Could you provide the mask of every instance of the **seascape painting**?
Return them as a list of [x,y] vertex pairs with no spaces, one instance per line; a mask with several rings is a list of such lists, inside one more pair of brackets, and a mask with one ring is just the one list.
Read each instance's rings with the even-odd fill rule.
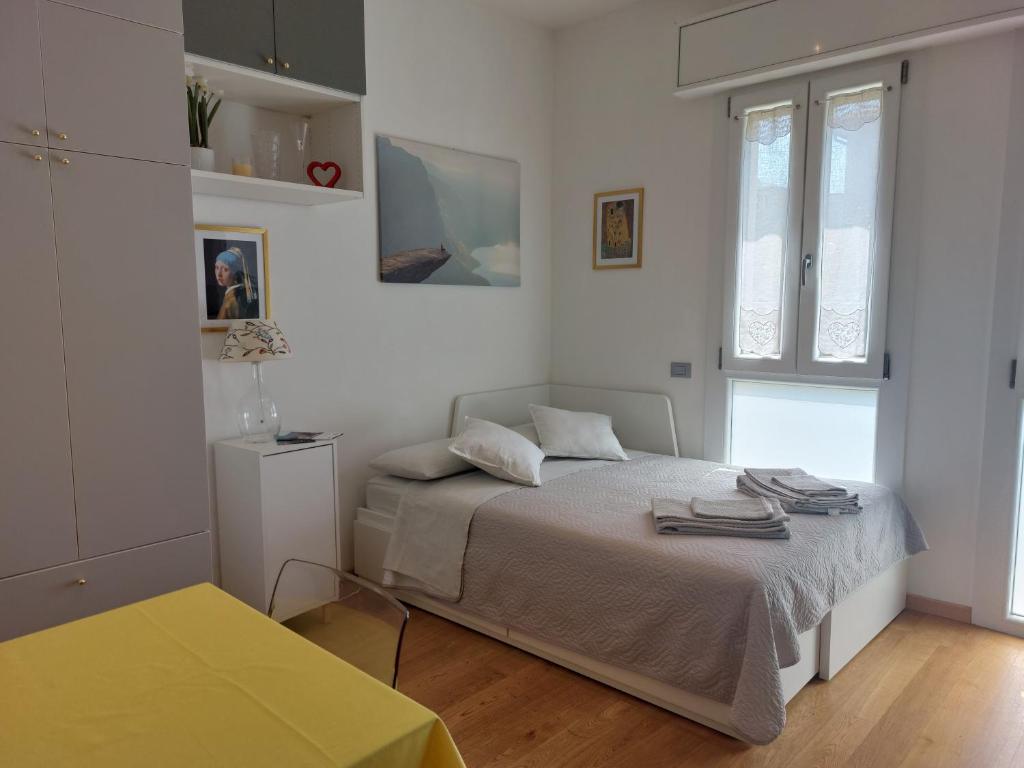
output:
[[516,162],[398,138],[376,136],[379,208],[380,278],[382,282],[492,286],[520,286],[520,165]]

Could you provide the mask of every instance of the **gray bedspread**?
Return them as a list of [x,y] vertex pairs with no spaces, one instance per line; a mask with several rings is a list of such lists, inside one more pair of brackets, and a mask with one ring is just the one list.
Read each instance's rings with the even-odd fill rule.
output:
[[816,626],[836,603],[889,566],[927,547],[922,532],[898,496],[883,487],[864,483],[846,483],[863,500],[863,514],[837,517],[793,515],[790,541],[656,535],[650,508],[652,498],[687,498],[735,490],[736,471],[708,462],[644,455],[633,460],[570,474],[533,488],[510,491],[481,504],[472,521],[464,563],[462,607],[483,617],[616,666],[632,670],[731,706],[733,728],[751,743],[767,743],[779,735],[786,721],[779,669],[799,661],[797,635]]

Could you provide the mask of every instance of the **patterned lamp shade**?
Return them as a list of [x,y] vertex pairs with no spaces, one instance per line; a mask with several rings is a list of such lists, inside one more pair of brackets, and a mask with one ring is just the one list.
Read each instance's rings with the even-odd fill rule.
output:
[[276,322],[268,320],[234,320],[229,328],[219,360],[223,362],[248,362],[253,363],[293,357],[292,350]]

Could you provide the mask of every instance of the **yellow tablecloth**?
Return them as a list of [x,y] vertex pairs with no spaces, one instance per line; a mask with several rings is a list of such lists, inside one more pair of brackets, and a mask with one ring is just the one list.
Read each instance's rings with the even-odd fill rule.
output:
[[301,766],[357,766],[459,768],[464,765],[443,723],[433,713],[275,623],[207,583],[0,644],[0,765],[11,768],[93,766],[105,767],[230,766],[289,768]]

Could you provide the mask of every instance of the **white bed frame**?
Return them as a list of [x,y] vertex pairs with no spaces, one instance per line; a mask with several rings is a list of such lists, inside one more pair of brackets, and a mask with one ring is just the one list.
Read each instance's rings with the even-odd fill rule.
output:
[[[610,414],[616,434],[625,447],[656,453],[679,456],[671,403],[665,395],[558,385],[540,385],[458,396],[453,407],[451,435],[459,433],[467,415],[511,426],[530,422],[529,403]],[[829,681],[905,608],[908,561],[904,561],[883,572],[835,606],[819,626],[799,635],[801,661],[781,671],[784,698],[788,702],[815,676]],[[490,622],[447,601],[436,600],[416,592],[392,590],[403,601],[470,628],[736,738],[741,738],[732,726],[729,706],[691,693],[646,676],[602,662],[525,634],[511,627]],[[360,507],[355,522],[355,573],[379,584],[383,578],[382,564],[392,529],[392,519],[380,513]]]

